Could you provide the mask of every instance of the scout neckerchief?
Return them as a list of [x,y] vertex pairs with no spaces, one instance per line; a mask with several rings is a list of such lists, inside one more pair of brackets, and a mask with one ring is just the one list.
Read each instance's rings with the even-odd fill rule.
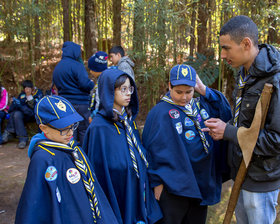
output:
[[98,87],[98,81],[97,81],[94,87],[91,99],[90,110],[94,110],[95,109],[94,106],[96,94],[96,91]]
[[130,154],[134,168],[135,171],[138,178],[139,178],[139,174],[137,162],[134,152],[135,151],[137,150],[140,156],[144,162],[146,166],[147,167],[148,167],[148,163],[144,154],[138,143],[136,138],[130,125],[129,124],[127,115],[124,108],[123,108],[121,113],[118,111],[114,109],[115,113],[116,111],[118,115],[121,123],[123,123],[125,127],[126,135],[127,140],[130,153]]
[[96,218],[101,218],[97,197],[95,193],[94,186],[95,179],[93,177],[91,170],[85,157],[83,153],[76,143],[73,140],[69,143],[70,147],[67,145],[49,141],[43,141],[39,142],[38,147],[42,147],[46,146],[55,148],[63,151],[70,152],[74,160],[75,166],[77,167],[81,174],[84,186],[88,195],[89,201],[91,208],[93,216],[94,222],[95,224],[97,222]]
[[239,117],[240,107],[242,100],[242,93],[245,86],[247,82],[250,77],[250,75],[248,75],[246,70],[244,68],[244,75],[241,71],[238,84],[238,92],[236,97],[236,101],[234,113],[234,119],[233,124],[236,128],[237,126],[238,119]]
[[196,128],[199,133],[205,152],[208,153],[209,144],[206,138],[204,133],[201,129],[200,123],[198,117],[199,113],[198,112],[200,108],[199,102],[194,102],[196,101],[192,98],[189,104],[191,105],[189,106],[188,104],[186,107],[180,106],[174,103],[170,96],[169,92],[168,94],[165,95],[161,100],[173,105],[177,106],[180,109],[194,122]]

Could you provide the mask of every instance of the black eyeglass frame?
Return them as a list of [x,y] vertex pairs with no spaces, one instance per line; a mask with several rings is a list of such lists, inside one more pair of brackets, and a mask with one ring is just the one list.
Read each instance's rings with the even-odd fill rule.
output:
[[71,129],[73,132],[78,128],[79,124],[79,122],[77,122],[75,123],[70,127],[68,128],[60,129],[56,128],[48,124],[47,125],[47,126],[60,132],[60,135],[63,136],[67,135]]

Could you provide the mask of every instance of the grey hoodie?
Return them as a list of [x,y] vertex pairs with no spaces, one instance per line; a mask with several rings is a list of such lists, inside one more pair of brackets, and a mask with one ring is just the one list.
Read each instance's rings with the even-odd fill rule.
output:
[[126,56],[122,57],[119,61],[117,67],[118,65],[118,69],[126,73],[134,80],[135,80],[133,68],[135,64],[134,63],[128,56]]

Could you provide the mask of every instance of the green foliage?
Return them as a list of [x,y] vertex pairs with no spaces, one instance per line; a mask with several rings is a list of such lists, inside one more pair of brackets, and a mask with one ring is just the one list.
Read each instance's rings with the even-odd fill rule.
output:
[[202,54],[196,53],[196,57],[188,57],[188,61],[184,63],[187,64],[193,67],[194,68],[204,84],[208,86],[211,86],[216,80],[219,76],[219,66],[218,62],[213,56],[207,57],[206,56]]

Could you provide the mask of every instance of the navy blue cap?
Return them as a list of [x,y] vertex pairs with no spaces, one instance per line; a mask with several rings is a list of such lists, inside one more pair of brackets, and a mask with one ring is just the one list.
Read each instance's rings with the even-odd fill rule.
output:
[[172,86],[182,85],[186,85],[190,86],[195,87],[196,83],[196,72],[194,68],[190,66],[185,64],[180,64],[182,65],[177,65],[172,68],[170,72],[170,75],[169,80]]
[[96,72],[102,72],[107,69],[108,54],[107,53],[102,51],[99,51],[97,52],[89,58],[88,63],[88,68],[93,71]]
[[60,96],[44,96],[36,105],[34,111],[37,124],[49,124],[54,127],[60,129],[64,128],[75,123],[83,120],[83,117],[79,115],[69,101],[64,98]]

